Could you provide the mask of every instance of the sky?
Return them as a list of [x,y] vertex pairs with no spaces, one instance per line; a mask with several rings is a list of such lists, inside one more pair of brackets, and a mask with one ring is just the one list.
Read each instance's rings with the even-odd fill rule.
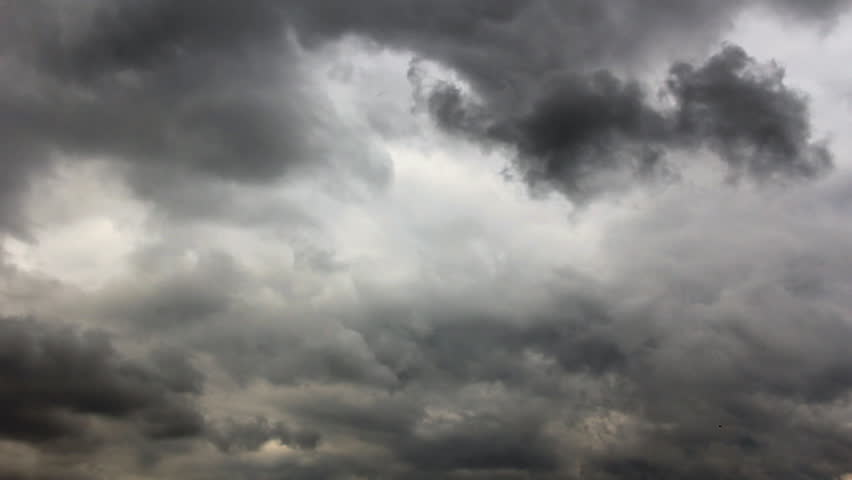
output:
[[651,479],[848,480],[852,477],[852,146],[852,8],[846,0],[2,0],[0,12],[0,480],[358,480],[362,479],[633,480]]

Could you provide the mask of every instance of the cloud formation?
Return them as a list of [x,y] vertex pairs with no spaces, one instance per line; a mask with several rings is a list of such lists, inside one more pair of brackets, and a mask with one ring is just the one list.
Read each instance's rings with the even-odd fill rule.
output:
[[[9,1],[0,5],[0,289],[0,479],[543,479],[841,479],[852,472],[852,328],[848,140],[838,135],[849,116],[829,69],[809,52],[822,48],[828,63],[849,54],[847,1],[405,0],[94,1],[75,6],[61,0]],[[743,36],[756,22],[787,33],[761,44]]]
[[[683,47],[684,38],[711,41],[739,7],[739,2],[660,2],[652,8],[630,0],[553,2],[530,0],[444,2],[428,5],[417,1],[360,3],[352,6],[316,2],[249,0],[238,7],[191,1],[179,3],[155,1],[93,2],[85,8],[68,8],[60,1],[6,3],[3,114],[5,167],[19,180],[54,156],[105,157],[131,162],[132,182],[139,193],[158,199],[170,197],[165,189],[184,189],[186,173],[245,182],[260,182],[284,174],[300,164],[326,165],[345,151],[347,159],[365,158],[359,172],[380,185],[387,176],[380,158],[333,114],[301,64],[297,42],[323,43],[347,34],[363,36],[393,48],[406,49],[455,69],[474,86],[486,105],[466,113],[458,93],[449,86],[430,93],[430,104],[443,125],[506,142],[543,162],[541,175],[560,177],[567,191],[587,169],[607,168],[621,152],[612,152],[612,135],[641,144],[665,133],[708,142],[730,163],[761,176],[775,172],[813,174],[831,164],[825,147],[811,144],[807,108],[802,98],[785,87],[778,72],[755,73],[754,62],[736,49],[727,49],[693,72],[683,64],[676,65],[671,85],[682,109],[680,130],[666,129],[644,104],[640,87],[606,70],[590,75],[589,69],[617,67],[630,60],[656,61],[663,45]],[[752,121],[730,107],[743,94],[751,97],[762,131],[729,132]],[[834,13],[842,3],[834,1],[805,6],[800,2],[784,2],[789,10],[818,17]],[[644,167],[660,155],[652,145],[630,155]],[[23,182],[13,181],[3,189],[6,205],[14,205]],[[11,228],[24,229],[12,209],[2,215]],[[758,150],[759,164],[744,161],[742,149]]]
[[126,362],[119,357],[105,337],[96,333],[78,334],[68,329],[21,319],[3,319],[4,360],[3,364],[4,396],[10,403],[5,406],[6,420],[2,429],[5,436],[40,442],[80,436],[85,433],[85,419],[79,416],[92,415],[122,419],[138,418],[144,430],[155,437],[192,435],[200,431],[201,417],[184,398],[182,394],[199,395],[203,380],[201,374],[188,365],[184,357],[167,353],[156,354],[151,358],[152,367]]
[[[666,152],[676,149],[708,148],[718,154],[735,177],[745,175],[760,181],[772,178],[813,178],[832,168],[832,157],[826,146],[812,139],[807,100],[783,84],[783,71],[775,65],[760,65],[738,46],[727,46],[699,67],[681,61],[671,66],[665,92],[675,102],[672,109],[657,109],[650,105],[639,83],[622,81],[605,69],[586,75],[570,74],[543,85],[544,92],[529,109],[505,118],[465,98],[457,86],[444,83],[427,94],[428,108],[444,128],[486,141],[514,145],[519,151],[521,169],[531,182],[542,181],[553,184],[563,192],[581,198],[592,194],[584,184],[588,177],[605,170],[628,169],[640,177],[658,173]],[[421,81],[414,73],[415,82]]]

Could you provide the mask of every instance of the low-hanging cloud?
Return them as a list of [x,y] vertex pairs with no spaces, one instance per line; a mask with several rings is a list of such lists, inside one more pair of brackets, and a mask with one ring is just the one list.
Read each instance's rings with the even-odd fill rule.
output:
[[189,364],[184,356],[168,351],[154,351],[148,363],[140,363],[123,359],[103,333],[94,332],[80,333],[71,328],[28,319],[4,318],[1,338],[3,343],[3,379],[5,420],[0,434],[7,438],[35,442],[78,441],[87,437],[89,433],[87,416],[91,416],[139,423],[141,431],[153,438],[166,438],[198,435],[202,432],[203,420],[193,401],[202,392],[203,376]]
[[[801,65],[795,72],[727,32],[756,14],[807,31],[834,26],[848,1],[406,0],[93,1],[78,5],[61,0],[13,1],[0,5],[0,297],[0,478],[19,479],[503,479],[840,479],[852,471],[849,246],[849,178],[844,170],[843,139],[823,140],[827,91],[813,104]],[[520,188],[497,172],[508,163],[523,176]],[[707,180],[699,162],[740,186]],[[552,188],[562,195],[530,196],[526,186]],[[86,166],[88,179],[59,175]]]

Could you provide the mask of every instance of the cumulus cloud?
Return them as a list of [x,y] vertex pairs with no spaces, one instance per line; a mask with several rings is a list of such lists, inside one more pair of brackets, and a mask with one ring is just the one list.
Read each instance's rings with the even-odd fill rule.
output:
[[[832,168],[832,156],[825,144],[812,138],[806,97],[783,84],[783,71],[776,65],[760,65],[738,46],[728,46],[698,67],[681,61],[672,65],[665,93],[675,101],[673,111],[653,108],[638,82],[621,80],[605,69],[586,75],[573,74],[555,79],[542,86],[544,93],[527,109],[505,117],[466,98],[455,85],[443,83],[426,93],[428,108],[444,128],[488,142],[515,146],[519,152],[520,168],[529,181],[550,183],[570,196],[582,199],[598,192],[588,186],[588,179],[601,171],[627,169],[639,178],[672,173],[663,165],[665,153],[674,149],[710,148],[728,165],[732,177],[746,175],[760,181],[772,178],[813,178]],[[414,82],[422,82],[415,72]]]
[[824,39],[849,35],[845,1],[440,0],[180,2],[153,0],[94,1],[75,6],[60,0],[4,2],[0,14],[0,240],[0,478],[162,479],[629,479],[652,478],[841,479],[852,470],[850,245],[848,140],[837,134],[848,117],[833,79],[783,48],[732,35],[757,21],[792,29],[831,63],[849,53]]
[[3,362],[4,418],[2,434],[6,439],[47,445],[58,444],[58,448],[78,448],[93,440],[95,448],[100,441],[90,425],[91,417],[133,423],[146,436],[154,439],[193,436],[201,433],[204,421],[195,404],[195,399],[202,391],[203,376],[188,363],[185,357],[177,353],[163,350],[153,352],[149,360],[138,362],[123,359],[103,333],[93,332],[79,333],[70,328],[26,319],[3,318]]
[[[685,38],[714,39],[740,3],[659,2],[650,8],[632,0],[553,2],[531,0],[444,2],[427,6],[420,1],[370,2],[351,6],[314,2],[250,0],[237,7],[199,2],[130,1],[121,3],[93,2],[84,8],[71,8],[59,1],[6,3],[3,112],[4,155],[11,180],[3,189],[6,205],[14,205],[30,174],[55,156],[107,157],[130,162],[131,182],[141,194],[165,201],[171,190],[186,190],[185,174],[256,183],[287,173],[299,165],[334,164],[344,151],[348,162],[362,158],[358,171],[373,183],[382,184],[388,176],[381,157],[351,127],[336,117],[300,59],[300,40],[313,46],[347,34],[363,36],[394,48],[407,49],[450,66],[471,82],[485,99],[486,128],[526,153],[546,157],[545,175],[581,176],[584,166],[610,163],[615,152],[597,153],[612,134],[645,137],[659,128],[644,110],[637,86],[606,73],[586,77],[587,70],[625,63],[630,58],[655,61],[662,44],[682,48]],[[729,160],[742,148],[753,148],[756,133],[736,137],[745,146],[726,145],[731,138],[720,130],[738,114],[719,102],[756,92],[755,102],[775,130],[760,172],[779,170],[811,173],[830,162],[827,150],[810,146],[806,109],[800,98],[772,79],[741,77],[747,58],[734,62],[729,49],[727,63],[716,57],[712,68],[688,72],[679,66],[679,93],[694,117],[699,103],[711,102],[700,111],[723,118],[704,121],[700,132],[692,119],[688,133],[708,136]],[[444,89],[432,93],[443,123],[460,121],[457,93]],[[842,2],[824,2],[816,5],[787,2],[794,10],[826,15],[838,9]],[[10,229],[25,230],[13,208],[3,215]],[[706,81],[729,82],[717,88],[696,84],[698,74]],[[722,97],[694,97],[709,88]],[[658,154],[642,151],[641,161],[647,163]],[[719,77],[719,68],[733,68],[727,78]],[[568,167],[566,172],[552,172],[553,166]]]
[[[330,164],[345,150],[351,162],[356,151],[365,151],[367,181],[382,184],[386,175],[381,158],[376,159],[361,139],[342,124],[302,67],[297,45],[288,40],[280,9],[269,2],[252,2],[240,7],[188,2],[94,2],[84,8],[69,8],[61,2],[15,2],[4,4],[4,31],[8,29],[3,70],[3,149],[7,167],[16,179],[3,192],[13,203],[29,174],[56,157],[107,158],[127,163],[130,184],[142,195],[167,202],[173,190],[187,189],[187,176],[243,182],[263,182],[292,171],[296,166]],[[7,222],[15,226],[14,212],[9,212]],[[349,145],[333,145],[349,137]]]

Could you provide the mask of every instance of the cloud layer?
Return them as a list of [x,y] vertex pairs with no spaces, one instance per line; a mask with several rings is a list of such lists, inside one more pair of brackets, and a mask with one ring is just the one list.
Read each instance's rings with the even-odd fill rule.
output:
[[[849,53],[847,1],[733,1],[372,0],[359,2],[272,0],[229,2],[142,0],[69,2],[9,1],[0,5],[0,235],[0,479],[494,479],[840,479],[852,471],[852,318],[850,256],[848,141],[840,135],[849,115],[848,91],[821,61],[792,55],[787,34],[833,61]],[[758,44],[738,33],[769,24],[779,37]]]

